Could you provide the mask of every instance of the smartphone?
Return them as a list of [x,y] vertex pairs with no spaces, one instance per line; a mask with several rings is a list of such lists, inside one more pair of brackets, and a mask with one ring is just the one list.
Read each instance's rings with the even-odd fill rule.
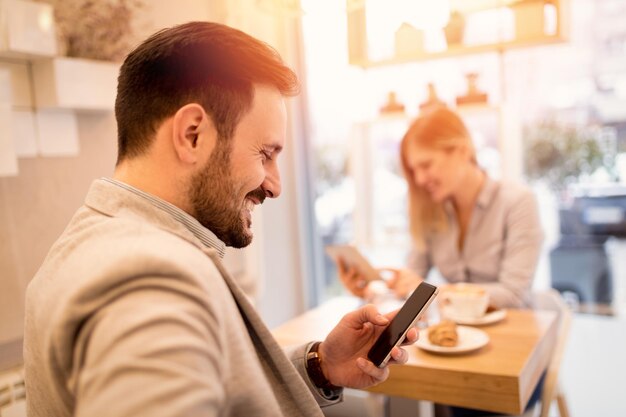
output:
[[392,349],[403,341],[409,329],[414,326],[421,315],[427,308],[438,293],[438,288],[425,282],[421,282],[378,338],[368,353],[368,359],[380,368],[384,367],[390,359]]
[[336,261],[339,256],[347,266],[356,268],[365,279],[367,281],[379,280],[381,278],[378,272],[361,253],[357,248],[351,245],[330,245],[325,248],[328,255]]

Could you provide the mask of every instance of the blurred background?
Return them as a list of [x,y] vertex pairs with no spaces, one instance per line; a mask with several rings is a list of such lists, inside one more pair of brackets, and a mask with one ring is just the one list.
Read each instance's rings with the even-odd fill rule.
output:
[[626,1],[620,0],[163,0],[0,0],[0,370],[10,370],[0,381],[10,387],[19,375],[24,291],[51,245],[81,202],[92,179],[111,175],[116,156],[115,121],[112,112],[119,61],[136,43],[158,29],[191,20],[218,21],[241,29],[272,44],[301,77],[304,93],[289,101],[289,144],[281,164],[284,194],[254,213],[255,242],[244,250],[229,250],[226,264],[255,298],[263,317],[272,327],[345,291],[338,281],[333,261],[324,254],[326,244],[354,243],[378,266],[403,266],[410,244],[407,227],[406,186],[398,161],[399,142],[410,121],[426,108],[442,102],[458,111],[470,128],[480,164],[491,176],[527,182],[537,194],[545,237],[534,288],[558,288],[576,314],[563,369],[564,385],[573,415],[624,416],[626,408],[619,396],[626,383],[626,363],[621,352],[626,345],[626,121]]

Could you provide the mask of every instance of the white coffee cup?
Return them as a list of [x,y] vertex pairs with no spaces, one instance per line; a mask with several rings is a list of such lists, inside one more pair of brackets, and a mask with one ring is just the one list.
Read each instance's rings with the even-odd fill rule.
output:
[[478,319],[484,316],[487,310],[489,303],[489,297],[485,289],[477,285],[467,284],[457,284],[448,286],[441,292],[440,301],[444,315],[450,316],[451,318],[472,319]]

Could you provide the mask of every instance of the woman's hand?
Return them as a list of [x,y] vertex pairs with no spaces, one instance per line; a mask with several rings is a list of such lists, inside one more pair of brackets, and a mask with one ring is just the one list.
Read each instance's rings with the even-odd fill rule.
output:
[[390,271],[392,275],[387,281],[387,286],[394,291],[397,297],[402,298],[407,298],[423,280],[423,278],[411,270],[406,269],[385,268],[380,271]]
[[[391,277],[386,280],[386,285],[400,298],[407,298],[410,294],[424,279],[410,269],[382,268],[378,270],[383,276],[386,272],[390,272]],[[349,266],[341,257],[337,257],[336,261],[338,268],[338,274],[341,281],[346,288],[354,295],[363,298],[367,298],[368,293],[367,288],[370,283],[376,281],[369,281],[354,266]]]
[[[367,359],[367,354],[374,343],[398,311],[382,316],[373,305],[367,305],[357,310],[347,314],[330,333],[319,348],[320,361],[324,375],[334,385],[353,388],[363,388],[377,384],[387,379],[389,372],[388,367],[379,368]],[[402,364],[408,360],[408,353],[402,347],[393,347],[391,354],[391,359],[389,363]],[[413,328],[408,331],[403,345],[415,343],[418,337],[417,329]]]
[[363,298],[365,297],[365,292],[368,282],[364,275],[363,275],[353,266],[349,266],[340,256],[335,259],[338,268],[337,268],[339,277],[344,286],[354,295]]

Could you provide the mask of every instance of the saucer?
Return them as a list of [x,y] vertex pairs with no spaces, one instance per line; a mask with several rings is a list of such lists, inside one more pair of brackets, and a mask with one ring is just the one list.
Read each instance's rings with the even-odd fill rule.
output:
[[486,332],[476,328],[464,326],[457,326],[458,340],[458,345],[451,347],[446,347],[432,344],[429,340],[428,335],[428,329],[421,330],[419,338],[415,344],[418,347],[429,352],[445,354],[453,354],[470,352],[479,349],[484,346],[489,342],[489,337]]
[[506,310],[502,309],[490,312],[479,318],[457,317],[448,313],[442,314],[447,318],[459,324],[466,325],[473,325],[477,326],[490,324],[498,322],[504,319],[507,315]]

